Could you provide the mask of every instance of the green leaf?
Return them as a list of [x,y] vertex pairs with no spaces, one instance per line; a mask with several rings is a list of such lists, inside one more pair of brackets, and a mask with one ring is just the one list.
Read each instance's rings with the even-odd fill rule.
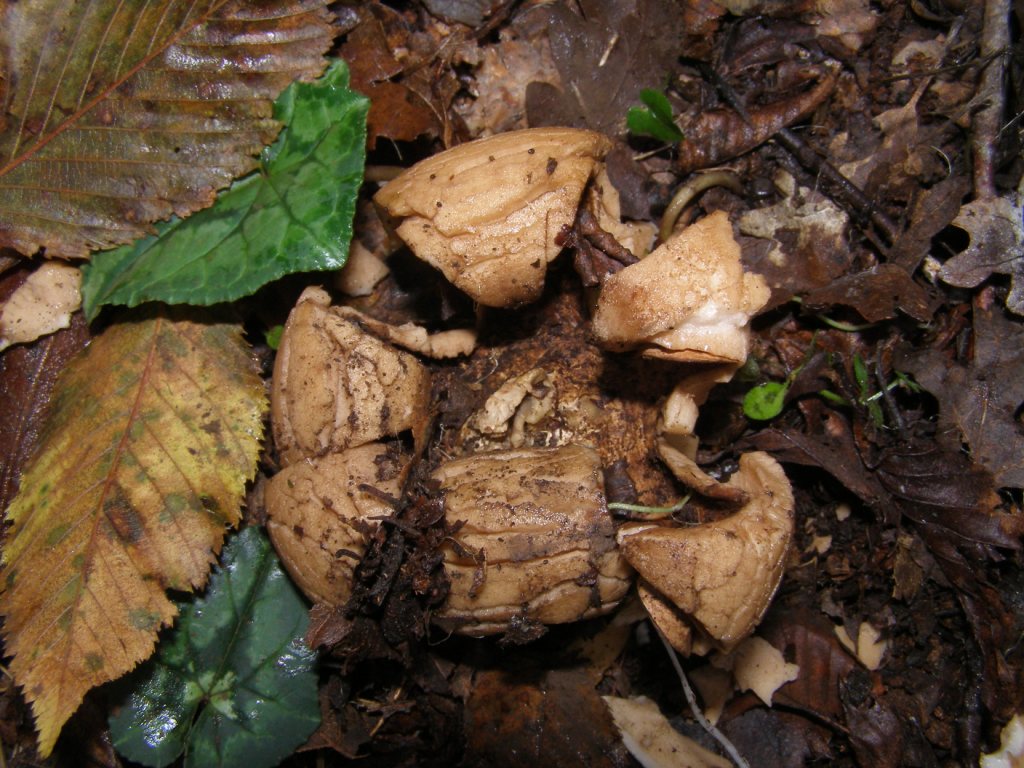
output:
[[777,416],[782,410],[789,385],[788,379],[785,383],[775,382],[767,382],[757,386],[748,391],[743,400],[743,411],[749,418],[757,420],[769,420]]
[[647,107],[634,107],[629,109],[627,113],[627,126],[630,132],[637,135],[647,135],[668,143],[674,143],[682,140],[683,135],[674,121],[671,104],[665,94],[661,91],[653,89],[643,89],[640,94],[640,99]]
[[293,83],[275,103],[275,117],[287,125],[278,140],[264,152],[260,171],[237,182],[219,196],[215,204],[183,220],[176,218],[157,226],[157,234],[117,249],[95,254],[92,263],[83,269],[83,309],[91,320],[105,304],[135,305],[147,301],[174,303],[207,304],[229,301],[250,294],[266,283],[292,272],[340,268],[347,258],[356,198],[362,181],[365,152],[367,100],[349,89],[346,63],[337,60],[315,84]]
[[670,103],[666,95],[662,91],[654,89],[642,89],[640,95],[640,99],[650,110],[658,120],[665,124],[674,126],[673,111]]
[[863,400],[869,394],[870,388],[870,383],[869,374],[866,363],[859,355],[855,354],[852,359],[854,376],[859,390],[860,398]]
[[306,740],[320,722],[314,654],[302,640],[308,626],[307,608],[281,567],[265,535],[257,527],[249,527],[234,537],[224,548],[221,566],[213,572],[206,595],[182,604],[179,625],[163,640],[158,654],[123,683],[131,689],[110,725],[115,747],[125,757],[153,768],[161,768],[185,753],[185,766],[242,766],[256,768],[273,766]]

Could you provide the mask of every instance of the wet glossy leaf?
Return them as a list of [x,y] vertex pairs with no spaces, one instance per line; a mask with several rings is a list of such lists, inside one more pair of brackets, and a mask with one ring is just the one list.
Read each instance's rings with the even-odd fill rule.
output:
[[258,371],[238,326],[154,317],[110,327],[64,370],[57,381],[36,451],[21,479],[21,490],[7,512],[11,526],[4,551],[0,605],[7,652],[13,656],[9,669],[34,709],[42,754],[49,753],[61,728],[90,688],[120,676],[151,654],[159,628],[171,621],[177,610],[164,594],[166,588],[188,591],[204,584],[227,527],[237,522],[245,482],[253,476],[260,443],[265,397]]
[[150,231],[148,223],[175,215],[184,216],[211,203],[217,190],[256,166],[256,156],[280,128],[271,117],[271,100],[297,76],[312,77],[324,68],[322,56],[334,38],[323,0],[269,0],[257,4],[211,0],[144,4],[107,1],[68,4],[59,0],[27,0],[5,3],[0,14],[0,49],[4,54],[4,118],[0,125],[0,243],[30,255],[43,246],[49,256],[84,257],[92,250],[131,242]]
[[206,594],[182,604],[178,623],[162,643],[158,655],[124,682],[132,689],[111,721],[111,731],[116,749],[131,760],[150,766],[165,766],[185,753],[185,766],[243,766],[257,768],[275,765],[309,737],[320,721],[315,666],[316,656],[303,641],[308,623],[307,607],[282,569],[267,537],[257,528],[251,526],[233,538],[224,549],[221,566],[213,572]]
[[245,178],[220,195],[215,205],[184,220],[175,219],[158,227],[158,234],[113,251],[98,253],[84,271],[83,295],[86,314],[92,318],[103,303],[135,305],[151,299],[171,303],[211,304],[247,296],[265,283],[292,272],[340,268],[347,258],[356,198],[362,177],[365,154],[366,99],[348,89],[348,72],[344,62],[336,62],[318,83],[292,85],[277,102],[276,116],[288,125],[277,143],[266,151],[260,173]]

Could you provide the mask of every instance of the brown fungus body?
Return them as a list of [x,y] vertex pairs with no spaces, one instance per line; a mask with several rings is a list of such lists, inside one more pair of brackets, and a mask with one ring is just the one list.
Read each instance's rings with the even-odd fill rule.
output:
[[572,226],[585,187],[612,143],[599,133],[569,128],[537,128],[506,133],[467,143],[419,162],[382,188],[373,198],[396,222],[396,232],[418,257],[435,267],[451,282],[483,306],[514,307],[536,300],[542,292],[547,266],[562,249],[555,240],[564,227]]

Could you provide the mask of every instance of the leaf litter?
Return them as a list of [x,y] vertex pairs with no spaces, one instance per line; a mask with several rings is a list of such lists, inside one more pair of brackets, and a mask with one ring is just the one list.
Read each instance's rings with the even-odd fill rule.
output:
[[[1002,57],[1004,81],[1020,85],[1020,61],[1011,50],[986,48],[984,11],[1006,20],[1012,11],[993,1],[957,8],[951,3],[740,3],[682,2],[682,14],[664,4],[627,1],[597,4],[427,3],[415,11],[374,3],[339,25],[342,56],[349,49],[354,78],[387,107],[369,113],[370,164],[409,162],[477,135],[548,122],[597,126],[623,141],[634,177],[632,213],[661,212],[683,174],[680,149],[624,132],[628,110],[640,104],[642,88],[663,88],[689,144],[719,147],[717,159],[739,175],[746,191],[708,190],[694,208],[763,218],[744,241],[744,257],[768,275],[775,294],[743,377],[715,390],[701,414],[702,465],[726,474],[739,451],[762,447],[784,462],[795,487],[799,524],[783,584],[758,633],[801,671],[772,695],[771,709],[750,692],[734,691],[723,703],[718,725],[753,765],[966,765],[999,748],[1001,727],[1021,710],[1024,581],[1021,577],[1021,330],[1013,276],[1019,258],[1019,87],[985,102],[973,100],[995,57]],[[319,729],[286,764],[523,765],[522,760],[631,765],[599,696],[648,697],[674,729],[716,750],[685,712],[683,696],[648,624],[635,615],[597,661],[574,650],[574,641],[612,628],[602,620],[547,631],[521,626],[503,643],[439,637],[425,622],[446,589],[436,554],[448,532],[417,476],[392,524],[381,526],[360,568],[358,598],[343,612],[314,607],[309,638],[322,655]],[[392,273],[371,296],[354,302],[367,312],[440,326],[473,310],[398,253],[389,258]],[[36,376],[51,340],[3,355],[3,385],[21,394],[4,481],[33,441]],[[758,134],[754,118],[813,91],[816,81],[798,69],[838,61],[835,85],[808,108]],[[742,397],[760,383],[788,383],[779,414],[759,423],[743,416]],[[886,646],[879,669],[868,669],[837,639],[836,627],[855,639],[866,624]],[[242,303],[266,328],[281,323],[303,280],[290,277],[260,310]],[[440,424],[457,425],[479,395],[470,385],[450,389]],[[6,746],[30,728],[11,688],[1,720]],[[517,42],[545,40],[551,62],[512,53]],[[999,110],[998,132],[985,134],[976,117],[986,108]],[[831,217],[826,231],[810,230],[808,202]],[[103,736],[73,729],[68,754]],[[482,359],[471,384],[486,381],[495,362]],[[980,129],[992,152],[970,152]],[[506,727],[507,711],[522,713],[524,727]],[[367,234],[366,244],[384,256],[383,238]],[[250,522],[259,522],[258,493],[251,496]],[[73,325],[48,339],[61,341],[83,327]],[[835,187],[831,169],[845,176],[850,188]],[[992,182],[976,183],[987,162]]]

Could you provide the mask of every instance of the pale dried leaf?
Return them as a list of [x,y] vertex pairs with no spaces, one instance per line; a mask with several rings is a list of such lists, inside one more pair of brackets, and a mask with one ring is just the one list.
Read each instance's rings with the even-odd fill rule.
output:
[[625,746],[644,768],[732,768],[729,761],[709,751],[674,729],[653,701],[645,697],[625,698],[605,696],[604,700],[612,714],[614,720],[622,735]]
[[943,265],[939,276],[948,284],[968,288],[975,287],[993,274],[1005,274],[1011,276],[1011,289],[1006,303],[1008,308],[1017,315],[1024,315],[1024,223],[1020,202],[1010,197],[978,199],[963,206],[952,223],[968,232],[971,240],[968,248]]
[[81,306],[81,273],[77,267],[54,261],[41,264],[0,308],[0,351],[13,344],[30,342],[69,326],[71,315]]

